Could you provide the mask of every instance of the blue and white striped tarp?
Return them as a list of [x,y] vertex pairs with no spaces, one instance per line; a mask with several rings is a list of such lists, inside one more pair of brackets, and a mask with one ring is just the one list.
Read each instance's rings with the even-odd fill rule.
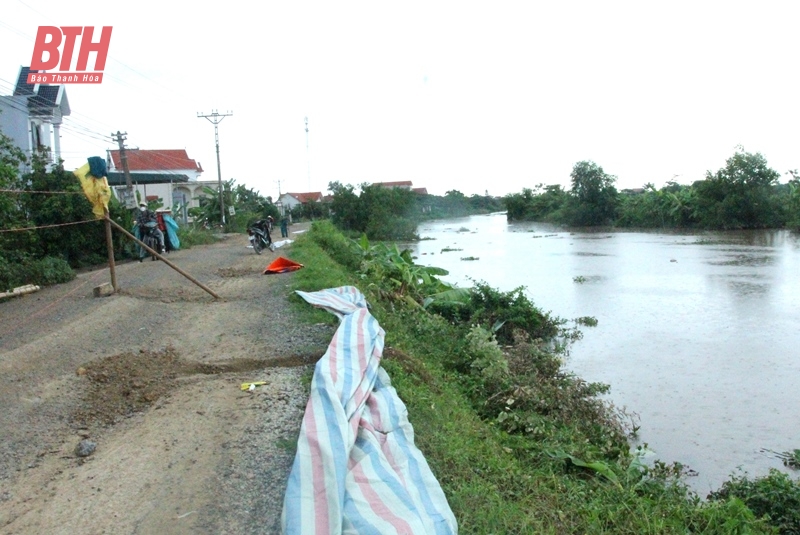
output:
[[323,308],[338,316],[341,322],[326,352],[316,366],[283,506],[282,527],[283,534],[376,534],[457,534],[457,523],[443,492],[422,454],[415,445],[413,429],[407,418],[407,411],[380,365],[384,341],[384,331],[368,310],[365,298],[356,287],[346,286],[309,293],[296,292],[310,304]]

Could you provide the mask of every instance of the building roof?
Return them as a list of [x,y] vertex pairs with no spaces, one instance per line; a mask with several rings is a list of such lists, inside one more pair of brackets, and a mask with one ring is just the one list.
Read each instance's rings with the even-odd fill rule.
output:
[[420,187],[422,188],[412,188],[412,191],[415,193],[419,194],[423,194],[427,195],[428,193],[426,188],[424,187]]
[[[27,81],[28,74],[33,73],[42,73],[46,71],[35,70],[24,66],[20,68],[16,85],[13,92],[13,96],[29,96],[28,103],[29,111],[32,116],[43,117],[53,117],[58,115],[57,119],[61,117],[70,115],[70,109],[64,85],[28,84]],[[60,111],[56,115],[56,109]]]
[[302,203],[313,202],[321,202],[323,197],[322,192],[294,193],[287,192],[286,195],[290,195]]
[[[185,149],[155,150],[126,149],[126,155],[129,171],[151,171],[192,170],[201,173],[203,172],[201,165],[193,159],[189,158]],[[123,169],[119,150],[108,150],[115,169]]]
[[374,183],[373,185],[385,187],[412,187],[412,181],[395,181],[393,182],[382,182]]
[[[133,184],[146,184],[173,183],[191,182],[188,175],[176,173],[158,173],[136,172],[130,172]],[[126,185],[126,180],[123,172],[108,172],[107,179],[109,185],[112,186]]]
[[13,94],[14,96],[29,95],[35,95],[34,87],[35,89],[35,84],[27,84],[27,78],[29,73],[34,72],[32,73],[45,72],[43,71],[33,70],[28,67],[20,67],[20,70],[17,82]]
[[40,85],[36,87],[37,92],[28,99],[28,105],[31,115],[41,117],[54,115],[54,109],[58,107],[60,86]]

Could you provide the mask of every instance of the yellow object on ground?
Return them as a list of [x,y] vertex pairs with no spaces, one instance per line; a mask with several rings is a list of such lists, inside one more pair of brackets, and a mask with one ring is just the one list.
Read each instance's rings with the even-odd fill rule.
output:
[[241,386],[241,390],[244,391],[250,390],[251,386],[255,387],[256,386],[266,385],[266,381],[258,381],[256,382],[242,383]]

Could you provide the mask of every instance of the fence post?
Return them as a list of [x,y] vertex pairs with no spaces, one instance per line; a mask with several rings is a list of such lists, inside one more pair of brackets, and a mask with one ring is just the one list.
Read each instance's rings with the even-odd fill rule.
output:
[[112,286],[115,292],[119,291],[115,268],[115,261],[114,256],[112,234],[109,213],[107,208],[104,208],[106,242],[107,244],[108,260]]

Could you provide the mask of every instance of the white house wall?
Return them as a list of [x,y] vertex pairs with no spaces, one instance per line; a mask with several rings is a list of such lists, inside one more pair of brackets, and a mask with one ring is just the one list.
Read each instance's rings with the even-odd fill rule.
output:
[[[16,146],[20,148],[25,154],[28,159],[31,155],[30,122],[28,117],[27,96],[2,96],[0,99],[0,131],[12,140]],[[29,169],[29,166],[24,166],[25,171]]]
[[302,204],[299,200],[292,196],[288,194],[283,194],[279,196],[279,200],[282,204],[285,209],[289,210],[293,210],[297,206]]
[[[172,200],[170,184],[166,184],[141,184],[133,186],[138,201],[145,200],[149,196],[157,195],[163,204],[163,208],[172,209]],[[125,186],[113,186],[113,190],[118,200],[120,199],[120,195],[118,192],[125,189]]]

